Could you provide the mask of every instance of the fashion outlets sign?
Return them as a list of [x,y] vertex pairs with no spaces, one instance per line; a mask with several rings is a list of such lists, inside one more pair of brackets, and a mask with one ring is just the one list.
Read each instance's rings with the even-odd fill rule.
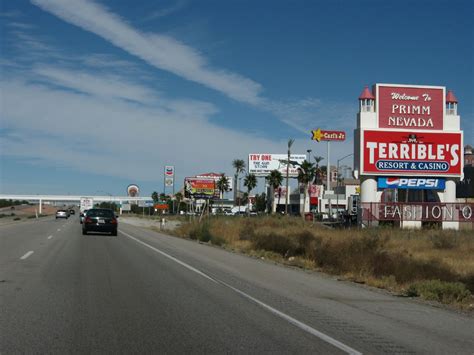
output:
[[451,203],[439,204],[435,203],[417,204],[401,204],[378,204],[383,208],[379,208],[378,219],[381,220],[393,220],[416,221],[449,221],[474,222],[474,213],[473,215],[474,204],[464,203]]

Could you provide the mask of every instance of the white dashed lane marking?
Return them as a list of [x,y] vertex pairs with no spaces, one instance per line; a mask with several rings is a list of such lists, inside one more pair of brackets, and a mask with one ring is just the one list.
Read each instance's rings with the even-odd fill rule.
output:
[[51,234],[50,237],[49,235],[47,239],[51,239],[53,236]]
[[34,251],[29,251],[19,259],[24,260],[26,259],[34,253]]

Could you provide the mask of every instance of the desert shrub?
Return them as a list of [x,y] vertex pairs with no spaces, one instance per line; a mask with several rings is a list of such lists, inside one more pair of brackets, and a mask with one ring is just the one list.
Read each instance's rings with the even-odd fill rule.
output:
[[470,273],[465,276],[460,278],[459,281],[466,285],[466,286],[470,291],[471,293],[474,292],[474,273]]
[[254,234],[256,227],[255,223],[252,220],[248,219],[244,221],[243,222],[239,234],[239,239],[242,240],[252,240],[254,236]]
[[408,255],[396,252],[384,251],[381,251],[375,256],[374,261],[373,275],[377,277],[393,275],[396,278],[397,282],[402,284],[413,281],[427,279],[439,279],[445,281],[453,281],[457,280],[457,275],[452,272],[449,267],[439,260],[435,259],[426,260],[420,259],[416,259]]
[[190,239],[196,240],[207,243],[210,242],[217,245],[221,245],[225,244],[225,239],[219,235],[213,233],[212,223],[207,220],[202,222],[195,222],[190,226],[186,229]]
[[421,297],[427,300],[432,300],[445,303],[461,302],[471,297],[471,293],[462,282],[447,282],[439,280],[426,280],[414,283],[407,289],[406,294],[412,297]]
[[456,236],[453,235],[445,231],[443,232],[433,232],[429,237],[432,244],[435,249],[452,249],[456,247],[457,243]]
[[283,256],[287,256],[294,255],[298,247],[298,244],[296,239],[284,234],[282,234],[277,231],[266,229],[257,233],[253,233],[251,239],[252,244],[255,249],[269,251],[277,253]]
[[194,223],[193,227],[189,232],[189,236],[191,239],[198,240],[204,242],[208,242],[211,240],[210,225],[208,221],[204,221],[206,222],[198,223]]
[[15,217],[13,220],[15,221],[20,220],[22,219],[19,217]]
[[379,238],[375,235],[369,234],[359,234],[343,237],[338,236],[330,237],[320,235],[314,238],[307,255],[315,262],[317,266],[325,268],[332,272],[341,273],[351,272],[359,274],[372,274],[375,260],[383,245],[383,239]]

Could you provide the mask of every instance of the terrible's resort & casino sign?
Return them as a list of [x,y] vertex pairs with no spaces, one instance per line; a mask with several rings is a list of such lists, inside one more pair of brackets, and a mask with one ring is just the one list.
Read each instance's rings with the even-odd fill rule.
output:
[[360,129],[360,175],[391,176],[414,176],[461,177],[463,169],[463,136],[462,131],[447,130],[444,123],[445,115],[445,87],[381,84],[375,84],[375,91],[377,128],[371,129]]

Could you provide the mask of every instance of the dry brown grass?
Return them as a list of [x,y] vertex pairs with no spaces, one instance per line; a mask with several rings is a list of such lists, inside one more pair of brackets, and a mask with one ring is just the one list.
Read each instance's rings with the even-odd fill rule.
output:
[[[211,219],[201,223],[195,222],[183,224],[175,230],[174,234],[220,245],[256,256],[269,258],[302,268],[313,268],[345,277],[345,278],[394,291],[401,292],[427,281],[436,280],[446,284],[459,283],[474,293],[474,236],[472,231],[411,230],[382,228],[361,230],[357,229],[334,230],[316,226],[303,221],[299,218],[276,217],[247,218],[223,217]],[[427,293],[424,288],[421,295]]]

